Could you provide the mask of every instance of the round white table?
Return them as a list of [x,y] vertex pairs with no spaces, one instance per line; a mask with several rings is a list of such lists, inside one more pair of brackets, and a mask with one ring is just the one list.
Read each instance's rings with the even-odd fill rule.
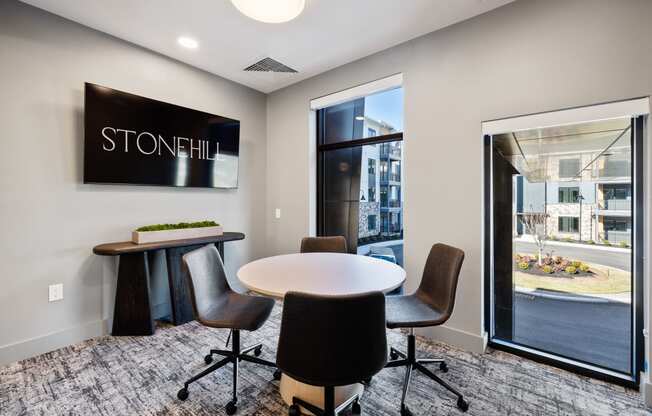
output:
[[[281,298],[289,291],[295,291],[320,295],[340,295],[357,294],[372,291],[381,291],[386,293],[398,288],[404,283],[406,274],[403,268],[387,261],[365,256],[336,253],[302,253],[276,256],[257,260],[242,266],[237,273],[237,277],[246,288],[259,294]],[[301,383],[284,374],[281,379],[280,390],[282,397],[287,404],[291,406],[293,397],[299,397],[322,408],[324,399],[323,388]],[[357,394],[362,394],[363,388],[361,384],[337,387],[335,394],[336,406]]]

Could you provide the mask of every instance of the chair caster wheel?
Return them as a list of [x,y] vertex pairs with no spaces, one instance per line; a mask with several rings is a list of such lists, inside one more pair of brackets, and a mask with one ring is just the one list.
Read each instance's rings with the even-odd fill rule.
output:
[[188,390],[184,387],[178,391],[177,396],[179,400],[184,401],[188,398],[189,394]]
[[352,411],[352,414],[357,415],[361,415],[362,411],[361,410],[361,406],[358,401],[357,401],[353,403],[351,411]]
[[257,357],[261,355],[262,351],[262,346],[260,346],[254,349],[254,355]]
[[280,380],[282,376],[282,374],[281,370],[277,369],[274,372],[273,376],[274,380]]
[[234,401],[231,401],[226,405],[225,410],[227,415],[232,415],[236,413],[237,409],[237,407]]
[[457,407],[464,412],[465,412],[468,410],[469,406],[467,402],[462,398],[464,397],[459,397],[457,403]]
[[392,360],[396,360],[400,357],[399,356],[393,349],[390,353],[390,359]]
[[401,408],[401,416],[413,416],[412,412],[411,412],[407,406],[403,405]]
[[295,405],[291,405],[289,408],[288,413],[289,416],[301,416],[301,412],[300,411],[299,406]]
[[439,367],[442,372],[447,373],[448,371],[448,367],[446,363],[445,362],[441,362]]
[[213,360],[212,354],[209,354],[204,357],[204,361],[206,365],[210,364],[214,361]]

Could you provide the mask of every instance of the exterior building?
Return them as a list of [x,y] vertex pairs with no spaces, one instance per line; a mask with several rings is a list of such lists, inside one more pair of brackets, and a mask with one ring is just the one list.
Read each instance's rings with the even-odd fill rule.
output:
[[526,232],[518,219],[520,214],[528,212],[546,212],[548,216],[545,226],[545,233],[550,238],[569,239],[581,241],[608,242],[612,244],[631,244],[632,222],[632,214],[631,163],[627,160],[613,160],[601,161],[588,172],[577,175],[590,155],[573,158],[558,158],[552,162],[559,165],[559,181],[531,183],[523,176],[516,176],[514,184],[515,190],[515,231],[520,235]]
[[[361,167],[360,184],[359,238],[364,238],[378,236],[388,239],[393,237],[400,238],[403,229],[402,196],[401,180],[402,176],[402,143],[398,141],[373,145],[363,146]],[[364,137],[371,137],[390,134],[396,131],[393,126],[383,122],[365,116],[364,129]]]

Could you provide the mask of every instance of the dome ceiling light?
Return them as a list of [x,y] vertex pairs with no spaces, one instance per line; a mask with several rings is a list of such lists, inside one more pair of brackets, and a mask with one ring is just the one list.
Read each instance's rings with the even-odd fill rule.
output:
[[243,14],[255,20],[267,23],[282,23],[287,22],[295,18],[302,13],[305,7],[305,0],[231,0],[234,6]]

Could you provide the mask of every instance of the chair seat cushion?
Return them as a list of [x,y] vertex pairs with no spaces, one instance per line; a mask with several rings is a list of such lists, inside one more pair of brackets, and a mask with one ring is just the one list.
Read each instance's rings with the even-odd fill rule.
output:
[[230,291],[218,297],[206,311],[199,311],[198,320],[203,324],[210,327],[219,328],[227,328],[241,330],[253,331],[259,329],[265,322],[268,318],[274,305],[274,300],[263,297],[242,295],[232,291]]
[[420,299],[415,295],[409,295],[405,296],[388,296],[386,299],[387,328],[401,328],[426,327],[440,325],[445,322],[446,319],[444,315],[437,311],[430,305]]

